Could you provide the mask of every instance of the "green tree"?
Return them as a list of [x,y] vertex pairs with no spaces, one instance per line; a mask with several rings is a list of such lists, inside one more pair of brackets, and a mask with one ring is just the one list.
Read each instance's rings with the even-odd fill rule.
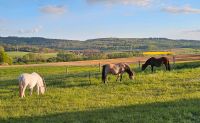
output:
[[61,52],[57,54],[57,61],[61,61],[65,62],[66,61],[70,61],[81,60],[81,58],[75,54],[74,53],[66,52]]
[[0,46],[0,51],[3,51],[4,53],[4,47]]
[[5,53],[4,48],[0,46],[0,64],[8,63],[10,66],[12,63],[13,62],[11,57],[10,57]]
[[157,46],[153,44],[149,44],[148,47],[149,52],[150,51],[154,51],[158,50],[158,47]]
[[29,53],[23,56],[23,61],[28,62],[44,62],[45,60],[40,54],[36,53]]

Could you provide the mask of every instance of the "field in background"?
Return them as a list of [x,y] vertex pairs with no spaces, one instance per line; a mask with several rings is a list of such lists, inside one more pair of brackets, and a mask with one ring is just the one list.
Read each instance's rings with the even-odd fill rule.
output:
[[175,55],[186,54],[198,54],[196,55],[200,54],[200,49],[186,48],[178,48],[176,49],[171,49],[170,51],[175,53]]
[[[14,52],[6,52],[9,56],[13,58],[18,57],[23,57],[25,55],[29,53],[32,53],[30,52],[18,52],[12,51]],[[46,58],[56,57],[57,53],[39,53],[41,55],[42,55],[43,58],[48,59]],[[37,54],[39,54],[37,53],[35,53]]]
[[11,52],[6,52],[9,56],[13,58],[16,57],[22,57],[30,52],[17,52],[13,51]]
[[[131,66],[137,74],[135,80],[129,80],[127,75],[124,75],[123,82],[115,82],[115,76],[108,76],[109,83],[105,85],[101,81],[101,74],[99,71],[98,66],[68,66],[66,71],[66,66],[58,66],[18,67],[0,68],[0,113],[1,111],[0,122],[70,122],[95,122],[100,123],[105,122],[109,123],[124,122],[184,122],[200,122],[200,110],[199,106],[200,102],[200,62],[192,62],[188,63],[182,63],[176,64],[175,68],[170,72],[158,69],[152,74],[149,69],[144,72],[139,71],[137,63]],[[26,72],[30,73],[34,71],[40,73],[45,79],[48,87],[45,95],[41,96],[37,96],[35,91],[31,98],[26,92],[26,98],[22,99],[18,98],[18,83],[17,78],[21,73]],[[89,82],[89,72],[91,77]]]
[[[147,55],[143,57],[121,58],[111,59],[95,60],[78,61],[66,62],[61,62],[49,63],[35,64],[19,65],[2,66],[0,66],[0,68],[3,67],[26,67],[30,66],[34,67],[39,66],[78,66],[95,65],[99,65],[99,62],[102,66],[103,64],[112,63],[117,63],[122,62],[131,64],[135,63],[133,64],[139,64],[139,60],[140,61],[140,65],[146,61],[144,60],[146,60],[151,57],[151,55]],[[200,55],[176,55],[175,58],[176,62],[184,62],[188,61],[186,62],[193,61],[200,61]],[[171,55],[166,57],[170,58],[169,59],[171,64],[173,64],[173,56]],[[156,57],[158,57],[157,55]]]

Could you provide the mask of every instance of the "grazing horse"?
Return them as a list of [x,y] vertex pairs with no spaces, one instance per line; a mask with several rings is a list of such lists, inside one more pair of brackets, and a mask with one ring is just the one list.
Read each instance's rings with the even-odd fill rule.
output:
[[122,75],[125,71],[126,72],[129,74],[129,78],[131,79],[135,78],[132,76],[134,75],[129,66],[130,65],[128,65],[124,63],[120,63],[116,64],[109,64],[103,65],[102,72],[102,81],[105,83],[106,82],[107,74],[112,73],[110,74],[117,75],[117,77],[116,82],[120,76],[120,82],[122,79]]
[[44,94],[46,87],[45,81],[44,81],[40,75],[34,72],[32,74],[24,73],[19,76],[19,95],[21,98],[25,97],[25,92],[27,85],[30,89],[30,95],[32,95],[33,89],[36,85],[37,87],[37,92],[38,96],[41,92],[41,94]]
[[170,72],[170,66],[169,61],[167,57],[163,57],[159,58],[152,57],[148,59],[145,63],[146,64],[142,64],[142,71],[145,70],[148,65],[151,65],[151,70],[153,73],[153,68],[154,66],[159,67],[163,64],[165,65],[167,71],[168,69]]

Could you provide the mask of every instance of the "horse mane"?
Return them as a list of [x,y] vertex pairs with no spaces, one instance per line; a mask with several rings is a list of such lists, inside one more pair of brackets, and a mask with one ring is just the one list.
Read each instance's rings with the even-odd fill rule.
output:
[[34,72],[30,74],[35,75],[36,75],[42,79],[42,83],[40,84],[44,84],[43,85],[46,89],[46,84],[44,78],[41,76],[42,75],[35,72]]
[[133,74],[133,72],[131,70],[129,65],[125,64],[126,68],[125,70],[129,75],[130,76],[134,75]]
[[157,59],[154,57],[152,57],[147,60],[146,61],[143,65],[142,63],[142,70],[145,70],[148,65],[150,65],[150,63],[152,60],[153,59]]
[[143,69],[144,71],[149,64],[149,60],[148,62],[149,58],[143,65],[142,63],[142,71]]

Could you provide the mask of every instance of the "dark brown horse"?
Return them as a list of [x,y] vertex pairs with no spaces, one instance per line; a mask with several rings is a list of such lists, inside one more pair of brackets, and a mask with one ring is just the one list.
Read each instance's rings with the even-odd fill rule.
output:
[[170,72],[170,66],[169,61],[167,57],[163,57],[159,58],[152,57],[148,59],[145,63],[145,64],[142,65],[142,71],[145,70],[148,65],[151,65],[151,69],[153,73],[153,69],[155,65],[155,67],[160,67],[163,63],[165,66],[167,71],[168,69]]
[[122,75],[125,71],[126,72],[129,74],[129,78],[132,79],[133,79],[133,75],[134,75],[129,66],[130,65],[128,65],[124,63],[120,63],[116,64],[109,64],[103,65],[102,74],[102,81],[105,83],[106,82],[107,74],[109,74],[109,73],[114,75],[118,75],[117,76],[116,82],[120,76],[120,82],[122,79]]

